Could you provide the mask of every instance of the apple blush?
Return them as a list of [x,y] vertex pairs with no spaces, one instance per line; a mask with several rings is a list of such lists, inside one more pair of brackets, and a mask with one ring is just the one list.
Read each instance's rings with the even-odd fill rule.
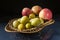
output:
[[28,8],[23,8],[22,12],[22,16],[27,16],[31,13],[33,12]]
[[34,14],[38,15],[42,8],[40,6],[36,5],[34,6],[33,6],[31,10],[34,12],[32,13],[36,13]]
[[46,8],[42,9],[39,13],[39,18],[46,19],[44,20],[48,20],[52,19],[52,13],[50,9]]

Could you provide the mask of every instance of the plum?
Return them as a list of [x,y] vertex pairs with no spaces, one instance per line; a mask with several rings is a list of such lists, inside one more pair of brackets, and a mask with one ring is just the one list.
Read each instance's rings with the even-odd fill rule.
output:
[[20,30],[20,31],[24,29],[26,27],[22,24],[19,24],[18,26],[18,30]]
[[29,21],[29,18],[27,16],[23,16],[20,21],[20,23],[25,24]]
[[32,28],[31,23],[28,23],[25,25],[27,29],[31,28],[31,26]]
[[31,13],[29,16],[30,19],[35,18],[35,14]]
[[37,26],[41,23],[40,22],[39,18],[35,18],[31,20],[31,25],[33,26]]
[[19,18],[16,20],[20,22],[21,20],[21,18]]
[[14,21],[13,22],[13,27],[16,28],[17,28],[20,23],[20,22],[16,20]]

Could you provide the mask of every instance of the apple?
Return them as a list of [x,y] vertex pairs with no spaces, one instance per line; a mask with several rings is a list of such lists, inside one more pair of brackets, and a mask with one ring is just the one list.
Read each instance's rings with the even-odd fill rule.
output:
[[40,6],[36,5],[34,6],[33,6],[31,10],[36,14],[38,15],[42,8]]
[[29,18],[27,16],[23,16],[20,21],[20,23],[25,24],[29,21]]
[[34,19],[35,18],[31,19],[28,21],[31,23]]
[[28,23],[25,25],[27,29],[31,28],[31,26],[32,28],[31,23]]
[[44,20],[48,20],[52,19],[52,11],[50,9],[46,8],[42,9],[39,13],[39,18],[46,19]]
[[40,22],[39,18],[35,18],[31,20],[31,25],[33,26],[37,26],[41,23]]
[[44,22],[44,21],[41,17],[40,19],[40,24],[43,24]]
[[13,27],[16,28],[17,28],[20,23],[20,22],[16,20],[14,21],[13,22]]
[[27,16],[32,12],[31,9],[30,9],[26,7],[27,8],[23,8],[22,12],[22,16]]
[[16,20],[20,22],[21,20],[21,18],[19,18]]
[[22,24],[19,24],[18,26],[18,30],[22,30],[26,27]]
[[35,18],[35,14],[31,13],[29,16],[30,19]]

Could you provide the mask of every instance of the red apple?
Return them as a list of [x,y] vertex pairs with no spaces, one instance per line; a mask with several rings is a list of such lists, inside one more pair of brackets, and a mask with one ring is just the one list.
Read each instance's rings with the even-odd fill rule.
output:
[[22,12],[22,16],[28,16],[32,11],[28,8],[23,8]]
[[42,8],[40,6],[36,5],[34,6],[33,6],[31,10],[36,14],[38,15]]
[[39,14],[39,17],[45,19],[46,20],[50,20],[52,17],[52,13],[50,9],[46,8],[45,8],[41,10]]

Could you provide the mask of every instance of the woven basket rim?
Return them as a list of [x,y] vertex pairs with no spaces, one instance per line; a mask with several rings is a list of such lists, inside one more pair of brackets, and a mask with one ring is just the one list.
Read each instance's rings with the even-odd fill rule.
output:
[[[8,26],[11,30],[11,32],[15,32],[26,33],[35,33],[40,31],[47,26],[53,24],[55,21],[52,19],[48,21],[42,25],[41,24],[42,28],[40,27],[36,27],[29,29],[28,29],[21,31],[17,29],[16,29],[12,26],[12,22],[17,19],[19,18],[15,18],[11,20],[10,20],[7,25],[9,25],[5,27],[5,31],[9,28],[7,28]],[[9,32],[8,30],[7,32]],[[15,31],[12,31],[13,30]]]

